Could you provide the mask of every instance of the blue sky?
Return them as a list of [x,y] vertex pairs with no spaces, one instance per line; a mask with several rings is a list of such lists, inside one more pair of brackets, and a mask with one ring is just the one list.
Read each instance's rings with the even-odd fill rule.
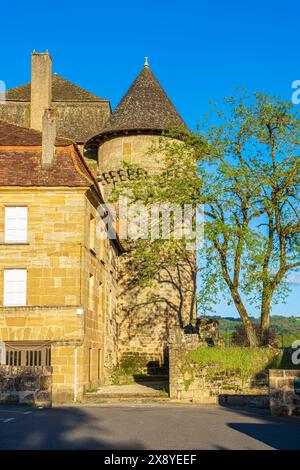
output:
[[[230,95],[238,87],[245,87],[251,91],[259,90],[284,97],[289,99],[292,94],[291,83],[300,78],[299,44],[300,6],[299,0],[255,0],[249,1],[227,0],[159,0],[95,1],[75,2],[54,0],[42,2],[30,0],[26,2],[1,3],[0,80],[4,80],[8,88],[30,81],[30,53],[34,48],[39,52],[49,49],[54,62],[53,71],[102,97],[111,99],[112,107],[116,105],[143,65],[144,56],[148,55],[151,67],[189,126],[193,129],[209,109],[208,100],[219,102],[223,96]],[[273,313],[299,315],[300,285],[294,283],[293,292],[289,297],[287,305],[275,306]],[[234,309],[220,303],[217,313],[234,314]]]

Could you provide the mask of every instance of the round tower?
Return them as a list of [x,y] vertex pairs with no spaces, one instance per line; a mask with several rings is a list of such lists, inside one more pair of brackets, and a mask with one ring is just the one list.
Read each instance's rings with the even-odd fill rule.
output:
[[[119,184],[127,177],[123,167],[123,161],[142,167],[149,174],[156,172],[163,168],[163,158],[149,154],[149,148],[158,143],[164,133],[175,127],[188,132],[187,127],[151,70],[147,58],[143,68],[99,134],[88,141],[85,147],[90,150],[98,152],[99,177],[103,186],[106,201],[113,184]],[[191,297],[189,279],[184,293],[179,293],[179,288],[173,288],[179,268],[175,268],[168,281],[162,273],[155,289],[143,288],[133,283],[130,260],[131,254],[127,252],[119,259],[119,294],[117,311],[115,317],[117,323],[118,337],[117,349],[120,362],[139,356],[137,362],[140,366],[144,359],[145,366],[154,363],[162,365],[164,361],[164,355],[168,342],[168,335],[171,327],[177,324],[180,316],[183,324],[190,323],[190,309],[182,304],[182,300]],[[148,299],[152,289],[155,296],[160,296],[159,301],[150,303]],[[182,277],[178,284],[182,283]]]
[[162,166],[162,161],[149,157],[149,149],[158,142],[164,132],[176,127],[188,131],[187,127],[163,89],[153,74],[148,64],[147,57],[143,68],[108,120],[105,126],[99,134],[88,141],[85,148],[98,149],[98,156],[99,174],[104,186],[122,179],[123,161],[140,166],[149,173],[159,170]]

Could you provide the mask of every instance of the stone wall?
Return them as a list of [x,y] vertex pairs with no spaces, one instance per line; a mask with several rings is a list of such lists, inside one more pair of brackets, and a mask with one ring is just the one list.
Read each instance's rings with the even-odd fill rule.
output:
[[[57,116],[57,134],[71,139],[78,143],[83,143],[93,136],[97,134],[104,125],[110,114],[110,106],[108,101],[100,100],[97,102],[52,102],[52,107],[56,110]],[[1,105],[0,110],[0,119],[8,121],[23,127],[30,127],[30,102],[16,101],[7,101],[5,105]]]
[[[151,135],[146,135],[138,134],[140,135],[120,136],[107,140],[99,147],[98,156],[99,174],[104,174],[122,169],[124,161],[133,165],[137,165],[150,173],[162,170],[163,166],[163,159],[149,154],[149,150],[159,143],[159,137]],[[109,192],[110,188],[106,188],[107,190],[106,199]]]
[[[116,324],[115,317],[117,290],[117,253],[112,240],[100,240],[95,237],[93,249],[90,245],[92,237],[91,215],[96,219],[98,201],[86,189],[58,188],[14,188],[0,188],[0,341],[50,341],[53,371],[53,402],[61,403],[71,401],[76,398],[81,400],[85,389],[97,386],[109,380],[110,372],[116,363]],[[20,244],[8,244],[4,242],[5,205],[13,205],[28,206],[28,243]],[[4,270],[10,268],[27,268],[27,299],[26,306],[15,307],[3,306]],[[93,287],[89,283],[90,276],[93,276]]]
[[52,402],[52,367],[27,367],[5,366],[0,366],[0,404],[32,404],[40,406],[51,406]]
[[205,342],[201,334],[185,334],[179,330],[174,330],[170,336],[169,355],[170,361],[169,368],[170,374],[169,378],[170,382],[170,399],[206,404],[251,405],[264,407],[268,407],[268,371],[259,371],[246,379],[242,379],[238,371],[232,370],[217,372],[214,365],[207,366],[201,369],[191,362],[187,361],[187,354],[205,343],[208,348],[208,332],[206,329]]
[[[300,370],[269,370],[269,377],[270,401],[270,408],[272,415],[296,415],[300,416]],[[297,394],[295,388],[299,388]]]

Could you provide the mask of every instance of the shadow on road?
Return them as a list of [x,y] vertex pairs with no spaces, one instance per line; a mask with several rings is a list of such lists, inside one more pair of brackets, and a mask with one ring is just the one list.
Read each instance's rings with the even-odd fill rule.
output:
[[[228,422],[227,425],[229,428],[244,434],[273,448],[279,450],[300,450],[300,419],[296,417],[277,417],[271,416],[269,410],[239,409],[232,407],[230,409],[236,413],[249,417],[249,423]],[[250,422],[252,416],[253,417],[257,418],[261,417],[262,423],[256,423]]]
[[12,412],[9,407],[1,408],[1,415],[14,416],[14,422],[0,423],[0,449],[5,450],[76,450],[125,449],[143,449],[144,447],[138,442],[130,440],[125,440],[121,442],[115,439],[112,432],[102,425],[101,415],[91,413],[89,409],[70,407],[46,409],[29,409],[32,413],[26,415],[19,408],[20,412]]

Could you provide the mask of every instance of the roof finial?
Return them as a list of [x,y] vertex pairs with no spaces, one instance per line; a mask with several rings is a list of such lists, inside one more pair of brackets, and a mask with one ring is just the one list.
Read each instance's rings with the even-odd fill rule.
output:
[[145,67],[149,67],[148,58],[146,55],[144,65]]

